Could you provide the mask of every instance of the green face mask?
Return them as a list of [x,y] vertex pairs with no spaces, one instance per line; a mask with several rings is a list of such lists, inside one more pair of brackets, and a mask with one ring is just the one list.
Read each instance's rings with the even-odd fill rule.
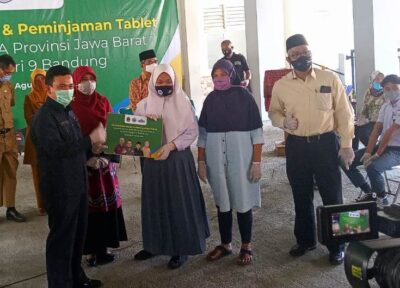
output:
[[65,107],[69,105],[73,98],[74,93],[74,89],[69,89],[67,90],[56,90],[55,92],[57,97],[56,101],[61,104]]

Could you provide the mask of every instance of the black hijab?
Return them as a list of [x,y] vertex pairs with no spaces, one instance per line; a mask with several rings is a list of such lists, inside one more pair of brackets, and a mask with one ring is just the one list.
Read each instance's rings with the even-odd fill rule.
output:
[[[225,91],[217,90],[212,91],[207,97],[203,105],[199,121],[199,126],[205,128],[207,132],[212,133],[221,132],[244,131],[251,131],[262,127],[262,121],[258,107],[253,97],[247,89],[235,86]],[[228,75],[232,76],[234,73],[234,66],[230,61],[223,59],[216,62],[212,70],[221,69],[225,71]],[[231,84],[233,81],[231,76]]]

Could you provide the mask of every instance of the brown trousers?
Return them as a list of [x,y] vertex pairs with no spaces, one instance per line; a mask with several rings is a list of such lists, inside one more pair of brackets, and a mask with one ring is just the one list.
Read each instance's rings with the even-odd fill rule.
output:
[[40,192],[39,183],[39,169],[37,164],[33,164],[32,166],[31,164],[32,170],[32,174],[34,186],[36,197],[37,203],[37,207],[40,209],[44,209],[44,206]]
[[16,174],[18,166],[18,159],[16,138],[14,129],[5,134],[0,134],[0,206],[11,207],[15,207],[15,202],[16,186],[17,182],[16,178]]

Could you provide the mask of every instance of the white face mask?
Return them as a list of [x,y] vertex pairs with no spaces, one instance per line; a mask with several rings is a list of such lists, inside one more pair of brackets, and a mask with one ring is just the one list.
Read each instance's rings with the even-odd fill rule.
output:
[[86,95],[92,95],[96,88],[96,81],[85,81],[78,84],[78,90],[82,93]]
[[157,63],[153,63],[153,64],[148,65],[147,64],[145,68],[146,72],[153,73],[154,69],[156,68],[158,64]]

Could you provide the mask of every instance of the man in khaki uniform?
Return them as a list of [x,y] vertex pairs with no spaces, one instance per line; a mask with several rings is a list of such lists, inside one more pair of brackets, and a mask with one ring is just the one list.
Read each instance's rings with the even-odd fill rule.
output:
[[18,165],[18,159],[16,138],[13,121],[13,116],[11,107],[15,105],[15,98],[14,89],[11,82],[10,83],[11,76],[15,71],[16,64],[12,57],[8,55],[0,55],[0,206],[4,206],[7,207],[6,216],[8,220],[13,220],[17,222],[23,222],[27,219],[15,209],[16,177],[16,173]]
[[[313,181],[314,176],[324,205],[342,204],[342,193],[341,172],[339,166],[340,161],[348,168],[354,158],[354,153],[352,149],[352,139],[354,135],[354,128],[353,111],[347,98],[342,84],[335,74],[312,67],[312,57],[306,40],[302,34],[295,34],[286,40],[287,60],[293,67],[293,72],[288,74],[274,84],[269,115],[274,126],[284,129],[288,134],[286,145],[286,153],[287,157],[286,166],[287,174],[292,190],[295,207],[295,223],[294,232],[297,242],[289,252],[291,256],[298,257],[316,248],[316,239]],[[336,265],[343,262],[344,254],[342,245],[328,245],[330,264]]]

